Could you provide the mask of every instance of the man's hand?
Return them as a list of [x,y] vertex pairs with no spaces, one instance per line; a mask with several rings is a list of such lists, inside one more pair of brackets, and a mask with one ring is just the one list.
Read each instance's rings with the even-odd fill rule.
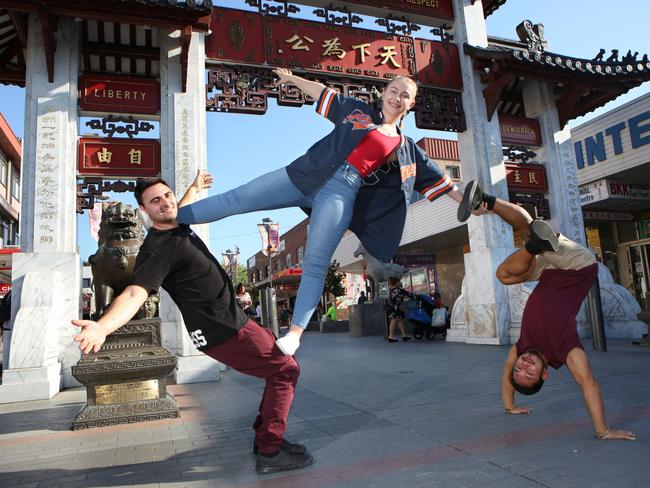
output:
[[528,407],[520,407],[516,406],[509,409],[505,409],[505,412],[509,414],[528,414],[532,413],[533,409]]
[[597,437],[602,440],[636,440],[636,435],[632,432],[621,430],[614,429],[610,430],[608,429],[605,434],[600,434],[596,433]]
[[200,192],[211,187],[214,179],[212,175],[204,170],[198,169],[196,178],[191,185],[195,188],[197,192]]
[[81,327],[81,331],[78,335],[74,337],[74,341],[79,342],[79,346],[85,356],[91,351],[97,353],[106,339],[106,334],[101,326],[96,322],[88,320],[71,320],[72,324],[78,327]]

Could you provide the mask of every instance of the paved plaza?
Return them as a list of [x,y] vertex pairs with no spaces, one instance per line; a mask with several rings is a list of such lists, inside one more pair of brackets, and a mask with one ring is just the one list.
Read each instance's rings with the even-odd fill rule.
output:
[[302,370],[286,437],[306,444],[316,459],[314,465],[306,470],[263,476],[255,475],[251,450],[253,421],[264,383],[230,370],[222,374],[222,381],[169,387],[180,407],[180,419],[73,432],[68,429],[85,399],[85,389],[66,390],[51,400],[0,405],[0,487],[14,487],[191,487],[346,488],[441,487],[445,488],[650,487],[650,349],[634,345],[629,341],[609,341],[608,353],[588,353],[605,400],[609,425],[637,432],[638,441],[597,441],[579,391],[565,368],[554,372],[540,394],[520,403],[534,407],[533,415],[512,416],[503,414],[499,392],[499,379],[507,348],[428,341],[388,344],[380,337],[351,337],[343,333],[329,334],[307,333],[298,354]]

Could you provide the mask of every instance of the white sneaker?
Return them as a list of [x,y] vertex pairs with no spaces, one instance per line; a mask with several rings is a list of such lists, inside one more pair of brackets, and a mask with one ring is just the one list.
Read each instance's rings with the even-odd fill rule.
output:
[[283,337],[276,340],[276,344],[283,354],[289,356],[293,356],[300,345],[300,340],[298,335],[292,332],[287,332]]

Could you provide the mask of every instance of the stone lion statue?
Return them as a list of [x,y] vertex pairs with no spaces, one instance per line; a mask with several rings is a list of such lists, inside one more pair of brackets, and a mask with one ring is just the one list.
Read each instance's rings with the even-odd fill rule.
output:
[[[96,310],[93,318],[98,319],[104,314],[114,297],[120,294],[130,283],[137,254],[144,239],[144,230],[139,220],[138,213],[132,206],[121,202],[102,203],[102,215],[99,231],[98,249],[96,253],[89,257],[94,282],[95,302]],[[151,318],[156,316],[158,300],[158,296],[152,295],[139,312],[138,316],[144,318]]]

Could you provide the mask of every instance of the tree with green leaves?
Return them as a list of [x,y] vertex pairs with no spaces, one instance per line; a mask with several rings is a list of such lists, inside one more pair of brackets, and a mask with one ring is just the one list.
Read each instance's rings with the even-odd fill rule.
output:
[[339,271],[340,265],[338,261],[334,260],[329,264],[326,275],[323,292],[326,298],[326,301],[329,301],[329,295],[336,297],[344,295],[346,291],[344,284],[345,274]]

